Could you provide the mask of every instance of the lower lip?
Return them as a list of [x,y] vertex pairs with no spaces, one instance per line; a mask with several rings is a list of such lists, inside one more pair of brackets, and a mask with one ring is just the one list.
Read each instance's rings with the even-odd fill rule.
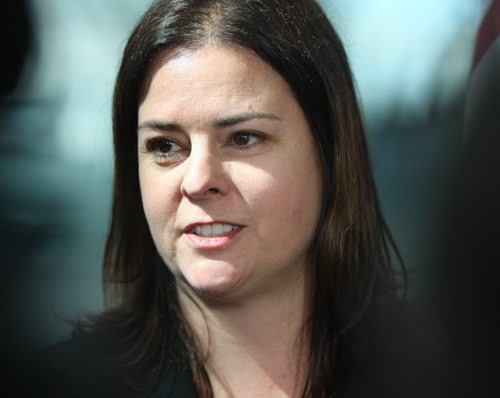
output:
[[237,229],[225,234],[220,236],[204,237],[197,235],[193,233],[186,233],[184,234],[188,241],[193,246],[197,249],[206,250],[220,249],[226,246],[240,233],[242,229]]

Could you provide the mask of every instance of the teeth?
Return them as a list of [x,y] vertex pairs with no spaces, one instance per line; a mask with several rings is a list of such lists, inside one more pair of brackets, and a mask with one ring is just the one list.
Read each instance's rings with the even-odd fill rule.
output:
[[206,224],[201,226],[201,235],[204,236],[212,236],[212,226],[208,224]]
[[220,236],[227,233],[231,232],[233,230],[238,229],[238,226],[229,224],[223,224],[217,223],[215,224],[210,224],[198,225],[194,227],[195,234],[201,236],[205,237]]
[[215,235],[221,235],[223,232],[223,225],[221,224],[213,224],[212,227],[212,234]]

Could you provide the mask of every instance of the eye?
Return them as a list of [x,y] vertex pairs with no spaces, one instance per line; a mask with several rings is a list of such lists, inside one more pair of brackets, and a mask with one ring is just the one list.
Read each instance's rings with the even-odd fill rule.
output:
[[250,147],[257,144],[263,140],[262,136],[256,133],[250,132],[240,132],[233,134],[231,137],[231,144],[241,148]]
[[170,139],[162,138],[154,138],[147,141],[146,145],[146,149],[150,152],[155,152],[159,154],[165,154],[172,153],[178,151],[182,149],[179,144],[174,141]]
[[156,138],[152,138],[146,142],[145,148],[148,153],[154,154],[158,161],[172,160],[176,160],[178,156],[181,156],[186,149],[175,141],[171,139],[162,137],[158,137]]

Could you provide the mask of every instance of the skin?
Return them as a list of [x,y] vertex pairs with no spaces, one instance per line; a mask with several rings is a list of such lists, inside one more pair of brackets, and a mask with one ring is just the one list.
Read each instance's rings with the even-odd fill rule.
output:
[[[138,145],[140,186],[146,217],[156,246],[165,263],[177,277],[182,308],[203,349],[210,353],[206,365],[217,397],[245,396],[290,397],[300,395],[307,356],[301,341],[305,315],[307,255],[318,221],[321,203],[321,175],[317,151],[304,114],[284,79],[267,64],[248,50],[227,46],[209,46],[197,49],[162,53],[152,65],[138,111]],[[191,226],[223,221],[239,228],[219,238],[198,239]]]
[[[227,296],[275,288],[293,276],[301,278],[304,272],[306,256],[318,219],[321,197],[321,181],[316,149],[304,115],[285,81],[271,67],[246,50],[224,47],[207,47],[196,51],[183,51],[174,55],[165,54],[153,66],[148,87],[139,109],[138,147],[140,184],[144,208],[153,238],[161,256],[176,275],[182,276],[194,290],[208,296]],[[186,239],[185,228],[194,223],[203,223],[221,221],[242,226],[241,231],[223,248],[212,250],[197,249]],[[228,127],[215,125],[217,121],[254,113],[254,118]],[[165,131],[166,124],[178,125],[173,131]],[[161,123],[161,127],[151,125]]]

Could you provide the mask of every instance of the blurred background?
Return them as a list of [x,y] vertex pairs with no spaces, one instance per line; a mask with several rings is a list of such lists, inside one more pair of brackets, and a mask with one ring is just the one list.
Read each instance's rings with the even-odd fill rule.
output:
[[[136,21],[148,6],[149,0],[27,0],[6,2],[1,5],[2,89],[0,128],[0,255],[4,301],[5,332],[39,347],[68,337],[70,326],[65,320],[102,308],[101,260],[109,219],[112,178],[111,101],[114,79],[124,44]],[[455,180],[455,168],[464,144],[463,126],[476,32],[490,2],[467,0],[325,0],[320,2],[344,41],[353,68],[366,122],[376,180],[383,209],[410,273],[410,297],[443,303],[443,297],[433,294],[441,288],[446,269],[442,264],[447,258],[447,233],[451,190]]]

